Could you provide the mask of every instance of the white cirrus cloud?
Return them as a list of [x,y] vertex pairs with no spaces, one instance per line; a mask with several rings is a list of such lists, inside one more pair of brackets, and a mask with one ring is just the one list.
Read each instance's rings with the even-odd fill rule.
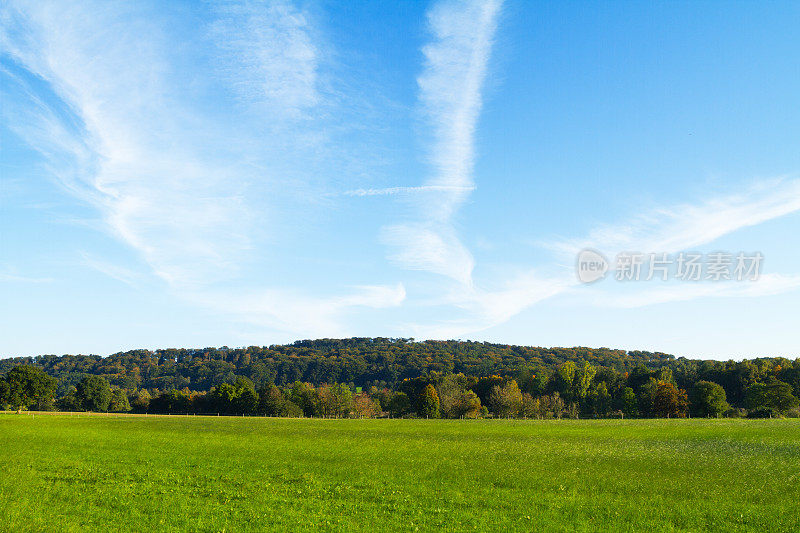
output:
[[383,228],[382,241],[393,248],[390,258],[406,268],[429,271],[449,277],[466,286],[472,284],[473,256],[460,240],[452,219],[474,187],[475,132],[482,105],[482,92],[501,5],[499,0],[440,1],[430,9],[427,16],[432,41],[423,47],[424,69],[418,79],[420,108],[426,122],[430,126],[432,139],[429,160],[435,173],[418,191],[426,193],[417,197],[419,220]]
[[708,244],[719,238],[744,228],[757,225],[795,212],[800,211],[800,180],[785,177],[759,181],[741,191],[709,198],[699,203],[657,207],[646,213],[634,213],[626,222],[599,226],[583,238],[545,243],[547,247],[568,255],[573,255],[584,248],[593,248],[610,255],[625,251],[634,251],[646,253],[670,253]]
[[[315,113],[298,116],[322,102],[317,86],[318,52],[311,24],[303,11],[283,0],[200,5],[215,20],[207,28],[183,27],[193,46],[177,39],[171,25],[179,22],[155,3],[111,3],[93,1],[7,2],[0,7],[0,43],[13,68],[4,68],[4,78],[13,81],[16,97],[9,121],[23,140],[41,153],[54,176],[68,189],[101,211],[106,231],[134,249],[154,273],[180,297],[240,319],[290,331],[338,329],[338,316],[351,307],[381,308],[400,304],[406,295],[403,285],[348,287],[338,296],[312,297],[291,289],[272,289],[237,277],[254,244],[253,235],[263,233],[273,205],[263,200],[295,179],[280,174],[294,162],[290,153],[279,160],[287,145],[307,145],[316,135],[313,127],[300,125]],[[84,254],[82,264],[126,283],[136,285],[142,277],[127,268]],[[231,91],[227,101],[219,92],[218,80]],[[222,287],[238,287],[250,285],[247,291]],[[280,129],[280,136],[264,133]]]

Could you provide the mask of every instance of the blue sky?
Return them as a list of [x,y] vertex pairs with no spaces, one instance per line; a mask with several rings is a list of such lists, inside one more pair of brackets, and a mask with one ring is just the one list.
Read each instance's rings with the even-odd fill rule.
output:
[[[472,339],[541,346],[606,346],[718,359],[800,354],[800,148],[800,41],[800,4],[710,2],[534,2],[478,0],[392,3],[320,2],[5,2],[0,10],[0,356],[112,352],[133,348],[264,345],[303,338],[357,336]],[[757,281],[616,281],[612,272],[602,281],[582,285],[575,274],[576,255],[589,247],[613,261],[617,253],[760,252],[765,258]]]

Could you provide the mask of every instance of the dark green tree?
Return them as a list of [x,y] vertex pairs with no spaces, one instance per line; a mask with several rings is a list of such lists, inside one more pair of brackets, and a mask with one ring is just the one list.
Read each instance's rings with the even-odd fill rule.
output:
[[792,387],[787,383],[774,379],[766,383],[755,383],[748,388],[746,394],[746,403],[748,408],[753,410],[762,409],[771,409],[781,413],[798,406],[798,400],[792,393]]
[[186,413],[190,411],[192,406],[191,396],[189,392],[173,389],[152,398],[149,404],[148,411],[155,413],[163,413],[167,414],[174,413],[178,414],[182,413]]
[[131,410],[131,408],[126,391],[123,389],[114,389],[112,392],[108,407],[108,411],[115,412],[127,412]]
[[275,417],[276,416],[284,416],[284,412],[286,400],[280,389],[273,384],[270,384],[260,390],[259,394],[258,413],[262,415]]
[[52,402],[57,385],[57,380],[49,376],[40,368],[29,365],[19,365],[8,371],[3,379],[5,385],[3,386],[4,402],[19,410],[41,404]]
[[0,408],[5,408],[2,407],[9,403],[9,387],[7,383],[4,378],[0,378]]
[[71,386],[63,396],[56,401],[56,406],[58,410],[65,411],[78,411],[82,410],[80,403],[77,398],[76,393],[76,386]]
[[77,402],[83,410],[95,412],[102,412],[107,411],[112,395],[108,381],[104,378],[100,376],[91,375],[83,378],[76,386],[76,398]]
[[724,388],[720,385],[713,382],[701,380],[695,384],[691,397],[691,411],[695,416],[706,417],[719,417],[730,408]]
[[255,414],[258,406],[258,396],[252,383],[248,378],[239,377],[234,384],[235,392],[235,398],[233,402],[233,406],[235,414]]
[[654,378],[651,377],[639,388],[637,393],[639,414],[644,417],[651,417],[656,416],[655,403],[659,382]]
[[314,388],[308,383],[297,381],[293,384],[290,396],[290,400],[302,409],[305,416],[315,416],[317,410],[316,401],[316,396]]
[[628,417],[635,417],[639,415],[638,402],[634,390],[630,387],[625,387],[623,391],[621,402],[621,411]]
[[397,418],[407,415],[411,412],[412,406],[409,398],[407,394],[403,392],[396,392],[388,399],[387,409],[391,416]]

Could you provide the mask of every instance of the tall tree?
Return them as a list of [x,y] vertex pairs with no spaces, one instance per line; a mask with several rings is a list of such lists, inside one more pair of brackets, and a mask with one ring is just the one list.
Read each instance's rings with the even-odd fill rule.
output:
[[24,408],[28,408],[36,404],[52,401],[58,381],[49,376],[40,368],[29,365],[19,365],[8,371],[3,379],[5,386],[3,386],[5,398],[5,402],[13,406],[19,411]]
[[592,364],[585,362],[583,366],[579,371],[576,377],[576,382],[575,399],[584,399],[589,391],[596,374],[596,369]]
[[420,398],[419,407],[419,415],[426,418],[439,418],[440,414],[440,403],[438,395],[433,385],[428,384],[425,388]]
[[284,405],[286,400],[279,388],[273,384],[269,384],[264,388],[260,390],[259,394],[258,413],[262,415],[271,416],[283,416]]
[[688,400],[686,392],[681,389],[677,389],[671,382],[658,382],[653,401],[653,410],[657,416],[669,418],[681,418],[685,417],[688,406]]
[[489,406],[496,415],[502,417],[510,417],[517,416],[522,406],[523,399],[522,394],[515,380],[510,380],[502,386],[496,386],[492,388],[489,399]]
[[568,401],[573,399],[575,390],[575,380],[577,369],[576,364],[570,360],[559,365],[555,377],[555,388],[562,398]]
[[634,390],[630,387],[624,387],[621,403],[621,411],[628,417],[635,417],[639,415],[639,411],[637,399]]
[[113,389],[108,407],[108,410],[112,412],[126,412],[131,410],[127,394],[123,389]]
[[713,382],[700,380],[696,383],[694,387],[691,399],[691,408],[694,415],[704,417],[719,417],[730,408],[724,388],[720,385]]
[[381,414],[381,408],[379,402],[365,393],[362,393],[355,396],[353,403],[353,410],[356,417],[361,418],[371,418]]
[[111,399],[111,390],[108,381],[104,378],[100,376],[91,375],[83,378],[76,386],[76,398],[80,406],[86,411],[99,412],[103,412],[107,410]]
[[462,393],[455,410],[454,415],[455,418],[479,418],[481,415],[482,406],[479,397],[471,390],[467,390]]
[[773,379],[766,383],[756,383],[752,385],[747,389],[746,398],[746,403],[750,409],[771,409],[779,412],[783,412],[798,406],[798,399],[792,393],[792,387],[788,384],[778,380]]
[[461,415],[460,410],[460,406],[466,387],[466,377],[462,374],[455,375],[450,374],[444,376],[441,381],[435,386],[440,402],[440,409],[442,417],[447,418],[459,418]]

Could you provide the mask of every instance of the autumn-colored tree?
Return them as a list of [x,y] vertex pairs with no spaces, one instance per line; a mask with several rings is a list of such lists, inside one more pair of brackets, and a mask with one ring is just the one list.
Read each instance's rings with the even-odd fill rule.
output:
[[558,392],[554,392],[551,396],[548,397],[548,411],[547,416],[552,418],[561,419],[564,413],[565,407],[565,402],[561,397]]
[[670,418],[685,418],[688,407],[688,400],[686,390],[676,388],[672,383],[662,381],[658,383],[653,400],[653,409],[656,416]]
[[534,398],[531,394],[523,393],[523,399],[520,414],[523,418],[531,418],[538,419],[542,418],[541,399],[538,397]]
[[421,416],[427,418],[439,418],[440,414],[440,402],[436,391],[432,384],[428,384],[425,388],[420,398],[419,407],[418,411]]
[[353,410],[356,417],[361,418],[372,418],[379,415],[381,411],[380,403],[376,400],[372,398],[367,394],[362,393],[355,396],[353,403]]
[[348,417],[352,406],[352,392],[346,384],[324,385],[316,389],[315,409],[317,415],[331,418]]

